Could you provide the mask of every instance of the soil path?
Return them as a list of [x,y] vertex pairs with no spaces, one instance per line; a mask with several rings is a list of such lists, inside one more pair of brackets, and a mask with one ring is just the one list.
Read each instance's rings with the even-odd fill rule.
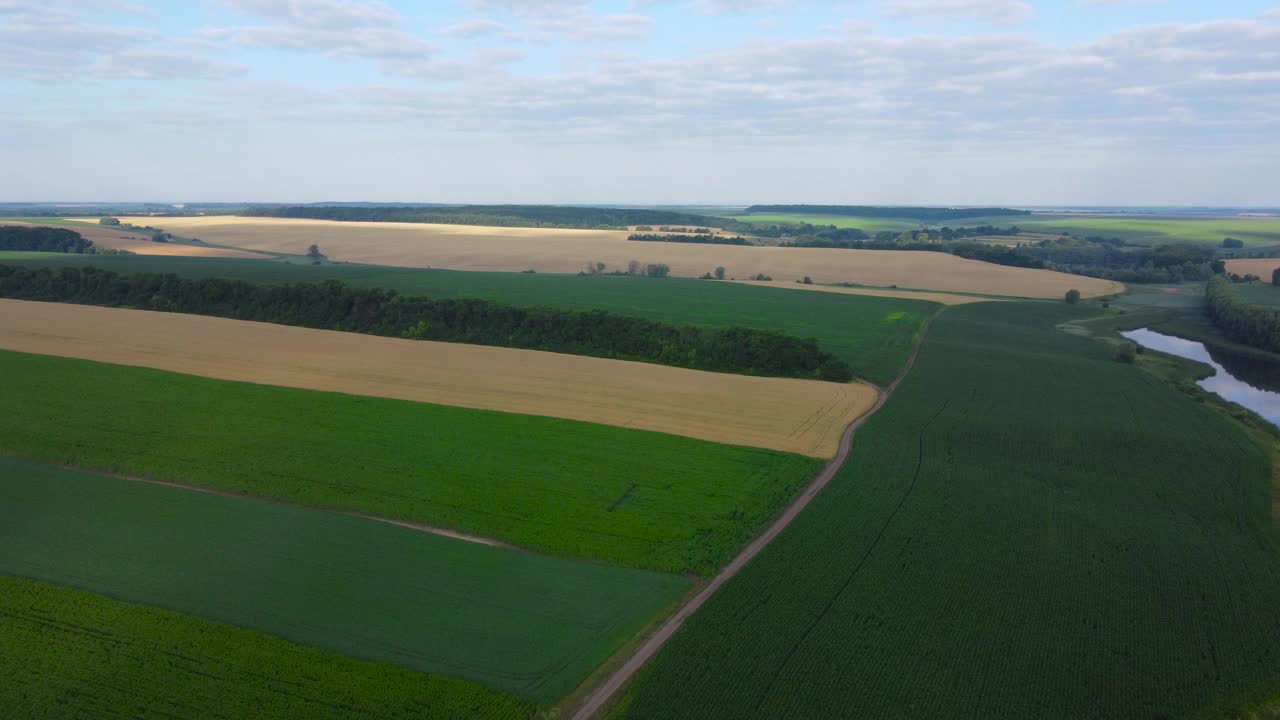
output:
[[135,476],[104,472],[71,466],[63,466],[63,469],[80,473],[172,488],[248,501],[283,505],[321,512],[327,512],[396,526],[416,531],[487,546],[506,549],[518,549],[513,546],[496,539],[466,534],[443,528],[351,511],[330,510],[323,508],[304,506],[288,502],[230,491]]
[[886,389],[877,388],[878,398],[872,409],[852,422],[842,435],[837,455],[784,511],[765,532],[752,541],[699,592],[680,608],[635,650],[634,654],[587,697],[571,716],[571,720],[592,720],[669,640],[688,618],[696,612],[726,583],[776,539],[825,487],[844,466],[852,449],[854,433],[882,408],[913,367],[932,323],[946,308],[933,315],[922,327],[919,339],[902,373]]

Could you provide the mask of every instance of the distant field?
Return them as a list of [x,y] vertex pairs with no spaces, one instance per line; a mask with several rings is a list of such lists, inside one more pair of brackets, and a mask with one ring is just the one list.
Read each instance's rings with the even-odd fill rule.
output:
[[576,272],[590,262],[604,262],[611,269],[625,268],[629,261],[668,264],[675,276],[696,277],[723,265],[731,278],[747,278],[761,273],[787,283],[809,276],[817,283],[848,282],[861,285],[888,286],[1033,297],[1057,298],[1072,287],[1089,296],[1116,292],[1120,285],[1107,281],[967,260],[942,253],[628,242],[625,232],[500,228],[402,223],[368,223],[232,217],[190,217],[186,218],[148,218],[144,221],[187,236],[194,235],[219,245],[278,253],[301,253],[314,242],[333,260],[400,266],[492,271]]
[[1227,270],[1232,273],[1241,275],[1252,274],[1256,275],[1266,282],[1270,282],[1274,271],[1280,267],[1280,258],[1256,258],[1254,259],[1231,259],[1225,261]]
[[817,338],[824,350],[848,362],[858,375],[885,386],[900,373],[915,343],[916,333],[926,317],[938,308],[927,300],[947,300],[918,293],[901,293],[902,300],[867,297],[806,297],[780,291],[796,284],[772,283],[759,287],[676,278],[657,280],[645,278],[549,274],[462,272],[344,264],[306,265],[272,261],[47,254],[37,255],[0,252],[0,262],[54,267],[91,265],[119,272],[175,273],[187,277],[218,277],[267,284],[314,282],[336,279],[353,286],[395,289],[403,294],[444,298],[479,298],[520,306],[545,306],[572,309],[596,309],[680,324],[784,330],[796,336]]
[[194,484],[316,507],[350,510],[453,529],[553,553],[657,570],[706,573],[718,568],[816,473],[822,461],[774,451],[711,443],[674,436],[565,420],[215,380],[140,368],[0,351],[0,376],[7,379],[0,397],[0,454],[57,464]]
[[352,659],[334,652],[302,646],[262,633],[199,618],[24,579],[0,576],[0,706],[9,717],[51,720],[128,717],[199,717],[211,720],[238,720],[251,717],[304,718],[311,720],[415,720],[426,717],[442,720],[528,720],[536,716],[532,704],[467,681],[426,675],[395,666]]
[[907,718],[1008,720],[1250,717],[1248,706],[1280,697],[1280,534],[1271,511],[1270,455],[1227,418],[1143,370],[1114,361],[1110,345],[1056,330],[1057,324],[1093,314],[1061,303],[984,303],[947,309],[934,323],[915,367],[886,407],[860,430],[849,464],[780,537],[693,616],[654,661],[617,717],[643,719]]
[[156,256],[240,258],[265,258],[262,254],[239,250],[169,242],[165,243],[154,242],[147,236],[136,233],[88,223],[70,221],[52,222],[53,218],[46,219],[40,218],[34,219],[31,223],[15,221],[0,217],[0,225],[12,225],[25,226],[37,224],[58,226],[73,230],[102,248],[128,251],[138,255]]
[[192,315],[65,304],[0,300],[0,349],[146,367],[222,379],[571,419],[828,458],[834,456],[842,430],[876,403],[876,392],[866,385],[714,373],[658,365],[527,350],[391,338]]
[[1280,289],[1267,282],[1258,282],[1260,283],[1242,284],[1236,286],[1242,297],[1252,304],[1280,308]]
[[897,290],[878,288],[849,287],[832,285],[802,284],[777,284],[759,281],[733,281],[737,284],[743,284],[758,287],[772,287],[778,289],[800,290],[851,296],[867,296],[888,297],[936,302],[945,305],[959,305],[1000,299],[974,295],[951,294],[928,291]]
[[66,471],[0,457],[0,572],[83,589],[127,601],[170,609],[261,631],[291,641],[423,672],[463,678],[540,703],[551,703],[571,691],[600,661],[686,591],[685,578],[490,547],[332,513]]
[[[1225,218],[1058,216],[1040,213],[1030,216],[1021,215],[972,218],[944,223],[953,227],[988,225],[1003,227],[1015,225],[1028,231],[1118,237],[1140,244],[1180,241],[1219,243],[1228,236],[1240,239],[1250,246],[1280,243],[1280,219],[1260,218]],[[859,228],[871,234],[882,231],[898,232],[923,227],[918,221],[845,216],[794,215],[751,215],[734,218],[745,222],[805,222],[817,225],[833,225],[844,228]]]

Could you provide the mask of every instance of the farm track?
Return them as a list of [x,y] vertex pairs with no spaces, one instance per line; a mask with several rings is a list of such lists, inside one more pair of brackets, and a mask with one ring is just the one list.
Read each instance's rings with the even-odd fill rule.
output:
[[99,471],[71,466],[62,466],[62,469],[95,476],[119,479],[139,483],[168,487],[187,491],[231,498],[240,500],[278,505],[283,505],[367,520],[466,542],[504,549],[510,549],[531,552],[496,539],[466,534],[447,529],[370,514],[310,507],[251,495],[181,483]]
[[919,338],[901,374],[886,388],[876,387],[878,397],[874,406],[851,423],[842,435],[837,454],[802,492],[763,533],[753,540],[701,590],[682,606],[636,649],[633,655],[587,696],[571,716],[571,720],[593,720],[674,635],[689,617],[699,610],[718,590],[744,568],[784,531],[845,465],[851,452],[856,431],[885,405],[914,366],[932,324],[945,310],[945,306],[928,319],[921,328]]

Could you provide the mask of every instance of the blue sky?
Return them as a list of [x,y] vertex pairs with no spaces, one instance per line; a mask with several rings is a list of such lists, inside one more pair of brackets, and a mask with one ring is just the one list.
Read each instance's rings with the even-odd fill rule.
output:
[[0,200],[325,201],[668,203],[1191,204],[1280,205],[1280,0],[1214,2],[1179,0],[497,0],[191,0],[185,3],[138,0],[0,1],[0,152]]

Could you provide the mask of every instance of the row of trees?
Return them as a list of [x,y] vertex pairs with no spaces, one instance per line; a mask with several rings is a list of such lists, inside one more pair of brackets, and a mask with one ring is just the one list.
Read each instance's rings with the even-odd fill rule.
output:
[[814,339],[803,339],[780,332],[737,327],[713,328],[679,325],[599,311],[574,311],[551,308],[519,308],[481,300],[438,299],[402,296],[392,290],[352,288],[334,280],[318,284],[264,286],[224,279],[185,279],[173,274],[120,274],[93,268],[37,269],[0,265],[0,297],[180,312],[379,335],[542,350],[649,362],[697,369],[755,375],[813,378],[842,382],[852,380],[853,372],[846,363],[822,351]]
[[546,227],[588,229],[603,228],[623,228],[640,225],[724,227],[741,232],[750,230],[750,225],[742,222],[687,213],[659,210],[581,207],[501,205],[466,205],[433,207],[323,206],[264,207],[249,208],[239,213],[246,216],[300,218],[346,221],[397,222],[483,225],[511,227]]
[[84,254],[94,254],[97,250],[93,243],[74,231],[68,229],[40,226],[29,227],[19,226],[0,226],[0,250]]
[[873,218],[896,218],[932,222],[990,216],[1013,215],[1031,215],[1030,211],[994,207],[986,208],[891,207],[879,206],[808,205],[754,205],[746,209],[746,214],[796,214],[854,216]]
[[633,241],[723,245],[747,246],[753,244],[745,238],[740,236],[731,236],[704,234],[683,235],[677,234],[637,234],[628,235],[628,240]]
[[1280,310],[1251,304],[1242,297],[1228,278],[1219,275],[1210,279],[1206,291],[1207,311],[1214,324],[1235,341],[1272,352],[1280,352]]

